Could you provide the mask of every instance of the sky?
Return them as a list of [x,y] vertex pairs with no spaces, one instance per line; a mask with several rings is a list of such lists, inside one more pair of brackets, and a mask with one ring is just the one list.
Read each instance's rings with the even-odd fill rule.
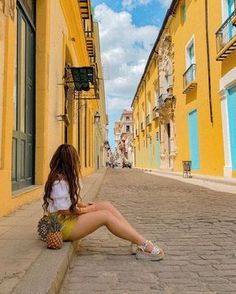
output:
[[114,122],[119,120],[123,109],[129,109],[136,91],[139,82],[142,75],[149,55],[156,39],[164,18],[166,12],[170,4],[171,0],[122,0],[118,1],[110,0],[92,0],[92,4],[94,9],[94,19],[99,22],[102,61],[104,73],[104,77],[107,105],[107,112],[109,116],[109,142],[114,151]]

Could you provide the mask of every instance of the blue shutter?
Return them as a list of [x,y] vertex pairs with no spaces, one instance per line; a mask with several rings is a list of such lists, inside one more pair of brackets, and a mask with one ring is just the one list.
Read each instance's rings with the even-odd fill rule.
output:
[[192,162],[192,168],[193,170],[200,169],[199,149],[199,139],[198,126],[197,111],[195,110],[190,113],[189,114],[189,136],[190,154],[190,159]]
[[231,151],[232,169],[235,170],[236,170],[236,84],[235,86],[228,90],[228,100],[227,98],[228,104],[228,108],[229,124],[230,142]]

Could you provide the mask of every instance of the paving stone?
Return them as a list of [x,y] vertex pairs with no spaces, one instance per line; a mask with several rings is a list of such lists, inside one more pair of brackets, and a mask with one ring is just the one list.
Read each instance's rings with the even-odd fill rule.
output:
[[135,228],[147,238],[150,238],[164,248],[166,254],[165,259],[160,262],[154,262],[137,260],[130,253],[130,246],[129,242],[118,239],[104,228],[100,229],[83,240],[77,254],[70,267],[66,276],[61,290],[61,294],[85,293],[122,294],[138,293],[189,294],[207,294],[236,293],[236,227],[236,197],[232,194],[213,191],[202,187],[144,173],[138,170],[110,169],[107,173],[97,198],[98,201],[110,201],[119,209]]

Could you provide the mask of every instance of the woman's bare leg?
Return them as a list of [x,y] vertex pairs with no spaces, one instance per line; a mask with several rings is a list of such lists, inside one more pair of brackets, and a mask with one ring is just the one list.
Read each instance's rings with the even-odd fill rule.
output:
[[128,226],[122,221],[116,217],[110,212],[106,210],[100,210],[98,211],[90,212],[79,216],[76,226],[73,231],[71,236],[71,240],[77,240],[82,238],[88,235],[96,230],[100,227],[104,225],[108,228],[109,231],[118,237],[129,241],[135,244],[140,245],[144,243],[147,240],[138,233],[130,226]]
[[[93,206],[93,211],[97,211],[104,210],[108,211],[113,215],[119,220],[124,223],[124,225],[128,227],[131,232],[138,234],[136,230],[132,227],[125,217],[120,213],[118,209],[113,206],[109,201],[104,201],[102,202],[94,203]],[[153,248],[153,246],[149,244],[147,247],[147,251],[151,252]],[[132,240],[131,243],[133,243]],[[135,242],[134,244],[136,244]]]
[[99,202],[94,204],[95,206],[95,211],[104,210],[110,211],[112,214],[126,225],[132,230],[134,230],[134,229],[126,219],[119,211],[118,209],[113,206],[110,202],[106,201],[102,202]]

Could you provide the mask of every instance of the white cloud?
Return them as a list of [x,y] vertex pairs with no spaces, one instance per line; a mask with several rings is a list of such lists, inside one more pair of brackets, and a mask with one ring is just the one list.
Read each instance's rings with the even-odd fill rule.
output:
[[121,114],[121,113],[123,109],[127,109],[130,108],[130,104],[129,103],[126,99],[118,98],[114,98],[112,99],[111,99],[109,104],[109,108],[111,112],[116,111]]
[[125,9],[131,10],[135,8],[136,6],[145,5],[149,4],[152,0],[123,0],[122,3],[122,7]]
[[115,12],[106,5],[102,4],[95,7],[95,19],[99,22],[102,53],[102,60],[104,68],[106,93],[108,100],[108,111],[119,111],[130,106],[134,95],[148,58],[158,33],[158,28],[155,26],[149,26],[137,27],[132,22],[132,17],[130,13],[124,11],[120,12]]
[[169,7],[172,1],[173,0],[160,0],[159,3],[164,7]]
[[138,6],[147,5],[152,2],[155,2],[159,4],[165,8],[169,7],[172,1],[173,0],[122,0],[122,5],[123,9],[131,10],[137,7]]

